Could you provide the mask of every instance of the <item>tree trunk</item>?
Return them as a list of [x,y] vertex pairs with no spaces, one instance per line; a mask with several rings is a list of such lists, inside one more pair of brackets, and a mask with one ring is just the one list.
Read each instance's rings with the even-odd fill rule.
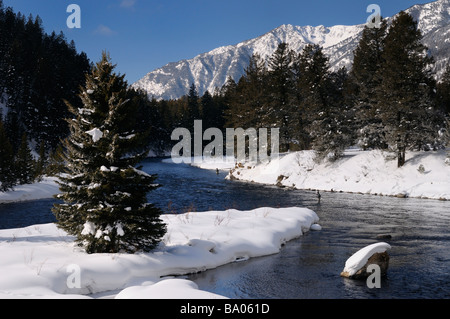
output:
[[404,147],[400,147],[398,151],[398,168],[403,167],[406,161],[406,148]]

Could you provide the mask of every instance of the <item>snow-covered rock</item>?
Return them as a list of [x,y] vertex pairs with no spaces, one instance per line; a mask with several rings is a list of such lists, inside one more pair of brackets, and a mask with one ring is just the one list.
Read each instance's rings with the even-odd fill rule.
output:
[[366,271],[368,266],[374,264],[380,266],[381,275],[385,275],[387,271],[389,263],[389,256],[386,251],[391,249],[390,245],[384,242],[380,242],[365,247],[361,249],[354,254],[346,261],[345,266],[341,274],[342,277],[357,279],[364,278],[368,277],[371,274]]

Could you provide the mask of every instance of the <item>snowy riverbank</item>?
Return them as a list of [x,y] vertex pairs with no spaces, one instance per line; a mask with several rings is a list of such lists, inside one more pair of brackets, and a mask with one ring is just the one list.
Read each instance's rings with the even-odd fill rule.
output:
[[311,229],[319,220],[317,213],[305,208],[262,208],[250,211],[216,211],[178,215],[163,215],[162,218],[168,227],[168,231],[158,249],[151,253],[125,254],[97,254],[89,255],[74,245],[73,239],[53,224],[37,225],[20,229],[0,230],[0,298],[90,298],[89,294],[103,293],[120,298],[221,298],[221,296],[198,290],[195,284],[189,281],[177,279],[161,279],[166,276],[187,274],[217,267],[221,265],[254,257],[278,253],[283,243],[298,237]]
[[359,151],[355,150],[346,152],[343,158],[333,163],[324,163],[318,164],[314,162],[314,153],[310,151],[296,152],[283,155],[278,159],[268,164],[262,164],[254,166],[245,165],[232,171],[227,178],[231,179],[303,189],[310,189],[328,191],[338,191],[356,193],[392,196],[450,200],[450,166],[445,164],[445,152],[407,152],[407,161],[404,167],[397,168],[397,161],[388,157],[388,153],[380,151]]
[[55,195],[59,193],[59,186],[56,182],[57,178],[53,177],[44,177],[42,181],[32,184],[15,186],[14,190],[6,192],[0,192],[0,204],[28,201],[43,199],[51,198]]
[[[227,178],[237,180],[302,189],[307,189],[393,196],[450,200],[450,165],[445,164],[446,152],[407,152],[407,161],[404,167],[398,169],[396,160],[389,160],[389,154],[382,151],[368,151],[348,150],[342,159],[334,163],[315,164],[313,151],[294,152],[287,154],[283,154],[277,159],[268,164],[260,164],[256,166],[243,165],[235,169],[234,159],[228,158],[224,160],[211,158],[203,159],[192,158],[190,165],[204,169],[233,171]],[[0,193],[0,204],[50,198],[59,193],[59,187],[54,177],[45,177],[42,182],[33,184],[16,186],[13,191]],[[168,163],[174,163],[170,157],[161,161]],[[418,169],[422,166],[423,170]]]

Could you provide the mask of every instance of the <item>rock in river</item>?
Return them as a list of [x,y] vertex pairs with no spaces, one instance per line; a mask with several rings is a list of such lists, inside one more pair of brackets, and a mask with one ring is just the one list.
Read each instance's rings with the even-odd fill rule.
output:
[[367,272],[367,266],[375,264],[380,267],[382,277],[386,275],[389,263],[389,255],[387,252],[391,247],[389,244],[382,242],[370,245],[358,251],[347,260],[344,268],[340,276],[355,279],[364,279],[371,275],[371,272]]

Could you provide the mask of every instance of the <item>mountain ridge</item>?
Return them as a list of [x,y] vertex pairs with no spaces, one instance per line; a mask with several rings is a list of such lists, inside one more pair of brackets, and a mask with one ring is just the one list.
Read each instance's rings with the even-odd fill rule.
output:
[[[322,25],[316,26],[297,26],[289,24],[284,24],[274,29],[269,31],[258,37],[246,40],[233,45],[222,46],[205,53],[200,54],[193,58],[170,63],[149,73],[131,86],[147,91],[148,95],[157,99],[176,99],[186,94],[193,82],[201,96],[207,90],[211,92],[224,85],[228,77],[232,77],[236,82],[243,75],[252,54],[257,53],[266,60],[271,56],[280,42],[286,42],[293,51],[300,52],[306,44],[317,44],[322,46],[325,54],[329,57],[331,70],[336,70],[344,66],[350,69],[353,58],[353,51],[357,46],[365,24],[355,25],[338,25],[327,27]],[[450,14],[450,0],[439,0],[431,3],[414,5],[404,11],[410,13],[418,22],[419,28],[423,33],[423,43],[429,47],[430,52],[435,58],[435,71],[439,79],[450,56]]]

